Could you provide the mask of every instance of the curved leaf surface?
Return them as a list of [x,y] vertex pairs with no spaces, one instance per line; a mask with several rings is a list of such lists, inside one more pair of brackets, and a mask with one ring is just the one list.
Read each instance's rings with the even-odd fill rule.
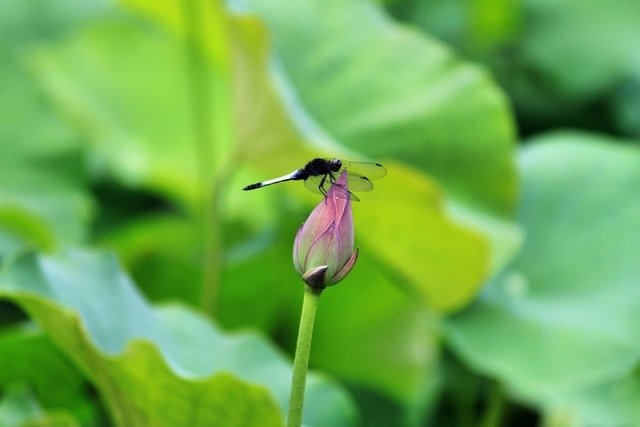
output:
[[[282,141],[292,145],[298,138],[275,94],[266,73],[266,45],[263,26],[253,18],[230,16],[218,2],[154,2],[130,0],[125,2],[130,12],[119,10],[58,42],[47,45],[33,55],[33,68],[65,116],[94,143],[103,160],[124,182],[153,189],[190,206],[198,206],[200,200],[209,196],[209,186],[219,179],[226,181],[229,167],[238,168],[238,159],[247,157],[264,158],[264,149]],[[210,128],[205,131],[193,123],[198,115]],[[196,73],[204,79],[194,92],[192,88]],[[199,132],[207,133],[208,143],[201,144]],[[275,166],[287,164],[276,159]],[[195,28],[194,18],[203,28]],[[281,148],[281,153],[287,153],[287,146]]]
[[310,0],[291,2],[282,0],[268,2],[248,1],[267,22],[274,33],[276,46],[284,71],[284,77],[295,97],[298,115],[302,114],[313,125],[315,133],[375,159],[391,157],[415,166],[436,178],[454,198],[478,208],[509,216],[515,203],[517,187],[513,155],[514,129],[506,98],[483,69],[458,59],[443,45],[431,38],[395,24],[376,5],[366,1],[341,2],[337,0],[321,2]]
[[[0,256],[7,254],[14,248],[28,242],[46,250],[61,244],[77,243],[83,240],[87,232],[86,227],[91,211],[91,202],[85,188],[85,180],[80,153],[76,149],[77,139],[71,130],[52,114],[36,84],[25,68],[23,47],[20,43],[10,44],[11,36],[0,31],[0,86],[2,90],[2,101],[0,105],[0,213],[0,240],[14,240],[15,244],[3,244],[0,248]],[[21,17],[18,21],[33,30],[33,16],[29,19]],[[9,14],[16,5],[1,6]]]
[[[485,62],[494,69],[519,112],[523,130],[534,130],[556,124],[579,123],[584,127],[610,129],[612,125],[629,135],[637,136],[640,125],[636,113],[640,99],[638,88],[640,84],[640,56],[635,42],[640,35],[637,23],[640,19],[640,4],[633,0],[608,2],[571,0],[560,2],[544,0],[480,0],[475,2],[438,0],[428,2],[416,1],[389,3],[396,17],[417,26],[429,34],[435,34]],[[604,114],[593,106],[604,107],[611,115]]]
[[197,196],[196,148],[192,142],[187,92],[188,84],[185,63],[179,59],[185,56],[184,47],[176,40],[161,32],[142,28],[121,17],[104,19],[38,51],[33,60],[33,67],[49,94],[53,95],[58,107],[66,117],[94,146],[98,158],[124,182],[130,185],[141,185],[170,194],[181,200],[193,201]]
[[615,145],[618,141],[587,134],[564,132],[545,136],[532,141],[522,152],[520,158],[524,187],[519,219],[526,235],[524,247],[513,263],[483,291],[481,299],[472,308],[448,320],[447,333],[451,344],[480,371],[497,376],[523,396],[549,403],[561,395],[599,386],[629,373],[640,361],[640,344],[637,338],[640,333],[640,265],[637,261],[640,245],[636,230],[640,229],[640,205],[636,196],[640,185],[640,152],[634,147]]
[[[330,373],[346,383],[373,390],[410,411],[429,403],[423,395],[433,387],[439,346],[433,324],[415,301],[407,298],[381,270],[362,239],[356,237],[362,251],[357,265],[344,284],[323,294],[315,326],[311,366]],[[257,327],[287,341],[287,348],[293,351],[296,337],[303,283],[292,268],[290,256],[292,241],[299,224],[296,219],[304,212],[294,211],[280,217],[275,229],[267,229],[253,241],[246,242],[242,232],[235,238],[240,240],[228,246],[219,306],[215,319],[226,329]],[[110,247],[118,247],[147,295],[157,296],[164,289],[173,289],[174,298],[189,293],[188,289],[175,289],[177,283],[198,269],[197,259],[184,253],[184,249],[197,245],[198,237],[194,229],[180,219],[171,217],[145,217],[144,223],[133,223],[116,235],[105,236]],[[358,229],[363,226],[359,212],[355,221]],[[361,305],[363,292],[368,296],[366,306]],[[235,236],[231,226],[226,235]]]
[[635,374],[600,385],[564,395],[559,398],[547,408],[546,418],[548,425],[555,426],[579,427],[585,425],[590,425],[606,427],[629,426],[635,426],[640,424],[640,409],[637,403],[640,399],[640,380],[637,373]]
[[[290,377],[289,363],[271,346],[253,334],[225,335],[200,316],[178,305],[155,310],[143,300],[112,257],[85,252],[75,252],[62,257],[38,257],[30,254],[19,258],[0,278],[0,292],[23,307],[39,323],[52,339],[82,370],[95,383],[117,425],[138,426],[282,425],[282,408],[286,407]],[[318,401],[325,405],[326,412],[308,411],[319,418],[304,420],[311,425],[346,425],[351,425],[355,416],[348,397],[336,386],[317,381],[308,391],[309,406],[313,406],[314,396],[318,393]]]
[[310,362],[312,366],[331,372],[346,383],[364,390],[373,390],[384,397],[392,399],[401,409],[401,419],[388,419],[386,425],[421,425],[424,421],[422,417],[429,406],[434,404],[438,383],[440,348],[435,319],[412,300],[408,299],[387,277],[374,259],[360,256],[356,267],[343,282],[323,293],[315,325],[313,348]]
[[[448,311],[462,307],[472,298],[493,267],[499,265],[511,250],[513,230],[508,226],[496,227],[496,219],[510,217],[517,189],[512,155],[513,133],[511,117],[502,93],[479,68],[459,60],[441,44],[392,23],[376,6],[366,2],[298,2],[294,5],[282,1],[266,2],[250,1],[251,6],[265,19],[273,32],[281,80],[292,116],[308,138],[316,140],[323,149],[345,154],[352,150],[384,162],[389,170],[388,177],[376,184],[374,195],[366,197],[367,208],[357,213],[360,235],[411,293],[431,308]],[[475,214],[455,215],[446,205],[452,201],[462,209]],[[384,160],[385,156],[405,161],[405,165]],[[312,20],[300,20],[301,16],[314,16]]]
[[478,231],[452,220],[445,207],[445,201],[437,185],[422,173],[395,163],[388,163],[390,174],[376,186],[375,194],[363,196],[365,206],[354,204],[354,219],[357,234],[365,245],[386,264],[397,284],[412,298],[417,298],[423,305],[441,311],[450,311],[462,307],[472,299],[490,271],[491,248],[485,236]]
[[560,2],[529,0],[524,2],[526,21],[529,25],[524,32],[522,56],[540,72],[545,73],[556,91],[570,99],[589,99],[631,77],[640,77],[639,73],[640,53],[635,42],[640,36],[640,30],[637,23],[640,19],[640,2],[626,0],[609,3],[605,2],[572,0]]
[[[111,20],[82,32],[42,51],[37,62],[39,72],[49,90],[68,115],[89,132],[113,165],[135,182],[164,192],[179,200],[195,200],[199,190],[185,96],[184,49],[185,27],[179,7],[160,6],[131,1],[137,8],[171,30],[150,29],[126,20]],[[387,196],[379,199],[385,210],[376,208],[364,214],[362,232],[385,261],[402,274],[414,294],[419,295],[424,303],[441,310],[451,310],[465,304],[475,293],[479,284],[487,276],[491,262],[486,237],[449,219],[442,201],[431,202],[436,185],[423,182],[419,173],[406,173],[399,164],[398,171],[389,171]],[[272,89],[267,73],[267,54],[264,31],[258,23],[246,18],[234,18],[228,23],[226,36],[232,45],[234,78],[233,82],[234,110],[220,115],[234,119],[236,155],[267,173],[280,174],[299,167],[317,154],[298,142],[299,138]],[[506,147],[503,153],[501,148],[491,171],[508,168],[508,138],[495,136],[496,144]],[[487,196],[490,204],[507,206],[515,185],[508,175],[500,184],[511,188],[497,199]],[[404,217],[416,223],[413,229],[402,228],[387,219]],[[215,18],[205,14],[206,27],[217,28],[222,18],[214,13]],[[399,251],[392,252],[382,239],[394,235]],[[456,259],[463,269],[441,263],[441,259]],[[215,51],[206,50],[211,68],[216,64]],[[496,120],[506,129],[508,121],[503,111]],[[402,188],[402,198],[394,195],[395,187]],[[480,76],[476,71],[469,71],[473,82]],[[159,64],[163,64],[163,74],[154,73]],[[461,66],[461,74],[467,73],[467,66]],[[154,93],[157,99],[146,96],[147,92]],[[489,83],[469,83],[484,87]]]

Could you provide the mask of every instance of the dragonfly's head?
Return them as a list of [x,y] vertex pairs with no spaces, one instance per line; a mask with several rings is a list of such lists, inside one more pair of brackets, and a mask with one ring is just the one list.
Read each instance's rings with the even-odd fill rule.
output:
[[342,163],[340,159],[336,158],[334,158],[329,161],[333,171],[338,171],[342,167]]

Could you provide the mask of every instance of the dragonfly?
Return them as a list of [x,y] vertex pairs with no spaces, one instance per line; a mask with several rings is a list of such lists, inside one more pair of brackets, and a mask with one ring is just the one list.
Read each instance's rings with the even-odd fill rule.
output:
[[343,171],[347,171],[347,187],[336,193],[340,197],[349,199],[353,201],[360,201],[351,191],[365,192],[373,190],[371,179],[383,178],[387,172],[384,166],[378,163],[366,162],[355,162],[345,161],[335,158],[330,159],[324,158],[315,158],[307,163],[303,168],[295,170],[287,175],[246,186],[243,190],[248,191],[287,181],[303,180],[306,188],[312,191],[326,196],[327,192],[336,182]]

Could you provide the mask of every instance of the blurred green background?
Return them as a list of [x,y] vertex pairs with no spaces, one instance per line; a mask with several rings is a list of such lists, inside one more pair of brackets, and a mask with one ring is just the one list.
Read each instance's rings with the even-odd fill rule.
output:
[[239,190],[247,184],[285,174],[318,156],[382,162],[389,174],[353,205],[359,260],[346,280],[323,293],[316,322],[305,411],[305,426],[640,427],[640,75],[640,0],[354,0],[244,1],[185,0],[0,0],[0,426],[283,426],[303,287],[290,258],[295,232],[319,199],[296,182],[247,193]]

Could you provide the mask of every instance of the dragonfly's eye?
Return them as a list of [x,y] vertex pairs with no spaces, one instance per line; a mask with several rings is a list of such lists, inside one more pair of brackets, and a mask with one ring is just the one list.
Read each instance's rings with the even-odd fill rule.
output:
[[340,167],[341,165],[341,161],[339,159],[335,158],[331,160],[331,163],[332,165]]

